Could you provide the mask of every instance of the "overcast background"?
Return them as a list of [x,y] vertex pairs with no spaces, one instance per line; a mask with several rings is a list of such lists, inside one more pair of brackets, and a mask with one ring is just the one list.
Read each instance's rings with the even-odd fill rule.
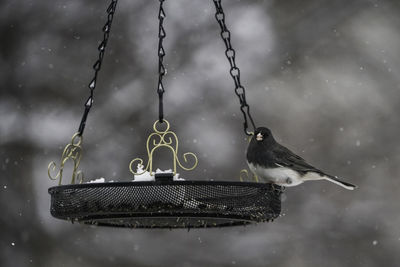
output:
[[[400,111],[400,3],[396,0],[349,0],[223,1],[239,67],[256,123],[271,128],[277,139],[316,166],[360,186],[354,193],[327,182],[309,182],[286,190],[282,204],[282,216],[274,222],[245,227],[201,230],[138,230],[91,227],[53,219],[49,213],[50,197],[46,189],[57,184],[47,178],[47,164],[54,159],[58,163],[63,149],[78,127],[93,72],[91,66],[95,62],[108,0],[5,0],[0,3],[0,261],[1,267],[48,266],[186,266],[398,266],[400,261],[399,115]],[[167,36],[165,43],[168,74],[165,78],[165,115],[180,138],[182,151],[193,151],[199,156],[199,165],[195,172],[180,174],[187,179],[237,180],[240,169],[246,167],[244,153],[247,144],[242,129],[242,120],[219,33],[212,1],[169,0],[165,2]],[[157,116],[157,26],[158,1],[120,0],[95,94],[95,101],[84,136],[84,152],[81,167],[87,178],[105,177],[109,180],[130,181],[132,177],[128,169],[129,160],[138,156],[145,157],[145,141]],[[169,158],[159,158],[158,166],[167,168],[170,164]]]

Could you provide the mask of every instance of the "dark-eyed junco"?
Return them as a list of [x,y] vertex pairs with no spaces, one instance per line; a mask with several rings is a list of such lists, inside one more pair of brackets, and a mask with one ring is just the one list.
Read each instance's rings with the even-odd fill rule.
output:
[[315,180],[327,180],[343,187],[349,190],[354,190],[356,186],[338,179],[334,176],[327,174],[320,170],[310,165],[302,158],[291,151],[287,148],[276,142],[270,130],[264,127],[259,127],[256,130],[251,140],[247,150],[247,161],[250,169],[264,181],[273,183],[282,186],[296,186],[306,181]]

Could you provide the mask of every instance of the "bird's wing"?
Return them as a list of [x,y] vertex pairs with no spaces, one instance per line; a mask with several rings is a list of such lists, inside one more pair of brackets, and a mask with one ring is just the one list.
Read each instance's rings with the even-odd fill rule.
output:
[[297,155],[291,151],[287,148],[281,145],[279,145],[274,149],[274,153],[276,156],[276,162],[280,165],[293,169],[300,172],[304,172],[313,171],[319,173],[323,173],[322,171],[316,168],[309,164],[301,157]]

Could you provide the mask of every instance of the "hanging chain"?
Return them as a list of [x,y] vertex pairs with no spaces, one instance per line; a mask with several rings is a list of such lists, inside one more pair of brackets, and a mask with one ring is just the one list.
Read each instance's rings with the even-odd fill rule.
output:
[[248,131],[248,121],[249,119],[255,131],[256,127],[254,122],[250,113],[250,107],[247,102],[246,99],[245,89],[240,80],[240,71],[236,64],[235,59],[235,51],[232,46],[231,41],[230,32],[227,27],[225,23],[225,15],[222,7],[221,0],[213,0],[216,8],[216,12],[215,17],[221,29],[221,36],[226,48],[225,54],[229,62],[230,66],[230,75],[232,76],[235,86],[235,93],[238,97],[240,102],[240,109],[243,115],[244,119],[244,131],[248,136],[252,135],[252,133]]
[[158,36],[159,40],[158,47],[158,55],[159,63],[158,70],[159,78],[158,83],[157,92],[159,96],[159,121],[161,124],[164,120],[163,103],[163,95],[165,91],[164,89],[163,80],[164,75],[165,77],[166,71],[165,67],[163,63],[165,52],[163,45],[163,41],[166,36],[165,30],[163,26],[163,23],[166,16],[163,8],[163,4],[165,0],[159,0],[160,4],[158,17],[159,21],[159,31]]
[[88,114],[92,106],[93,102],[94,91],[96,87],[98,72],[100,71],[105,52],[105,50],[109,37],[112,23],[116,8],[118,0],[112,0],[106,11],[107,13],[107,21],[102,29],[103,33],[103,39],[98,48],[99,54],[97,60],[93,66],[94,72],[94,76],[88,86],[90,90],[90,95],[84,104],[85,108],[79,128],[78,133],[79,136],[82,136],[85,127]]

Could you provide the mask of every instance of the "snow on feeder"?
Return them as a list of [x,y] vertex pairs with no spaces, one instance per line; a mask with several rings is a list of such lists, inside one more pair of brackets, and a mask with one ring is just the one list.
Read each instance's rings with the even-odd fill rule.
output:
[[[107,10],[107,21],[103,28],[104,38],[98,48],[99,57],[93,67],[95,74],[89,85],[90,95],[85,104],[85,108],[78,132],[73,135],[71,142],[64,148],[59,169],[55,176],[51,174],[56,170],[56,162],[51,162],[48,167],[48,174],[51,180],[58,180],[59,185],[48,189],[51,199],[51,214],[56,218],[93,225],[138,228],[197,228],[231,226],[270,221],[278,217],[281,210],[280,196],[283,188],[276,185],[261,183],[254,176],[255,182],[243,182],[242,176],[251,177],[246,169],[240,171],[241,181],[206,181],[182,179],[177,172],[177,167],[189,171],[197,167],[198,159],[194,153],[186,151],[181,158],[178,150],[179,144],[177,135],[171,130],[169,122],[164,119],[163,106],[163,95],[165,91],[163,84],[163,78],[166,72],[163,62],[165,51],[163,47],[163,41],[166,35],[163,25],[165,14],[163,7],[164,0],[160,0],[159,15],[158,53],[159,65],[159,79],[157,91],[159,98],[159,117],[153,126],[154,132],[149,135],[146,144],[148,158],[146,163],[142,158],[134,158],[129,165],[130,172],[135,176],[131,182],[106,182],[103,178],[84,183],[83,173],[78,169],[81,158],[82,138],[88,114],[93,104],[93,93],[96,86],[97,75],[101,67],[118,0],[112,0]],[[245,97],[245,90],[240,81],[240,71],[235,62],[235,54],[230,41],[230,33],[225,23],[225,17],[220,0],[213,0],[216,8],[216,18],[221,30],[221,35],[226,47],[225,53],[231,67],[230,72],[235,84],[235,93],[239,99],[244,120],[244,132],[251,137],[252,132],[248,131],[248,120],[256,128]],[[172,169],[166,171],[154,170],[153,161],[154,152],[160,148],[166,148],[172,154]],[[68,161],[73,161],[73,170],[70,184],[62,184],[64,164]]]

